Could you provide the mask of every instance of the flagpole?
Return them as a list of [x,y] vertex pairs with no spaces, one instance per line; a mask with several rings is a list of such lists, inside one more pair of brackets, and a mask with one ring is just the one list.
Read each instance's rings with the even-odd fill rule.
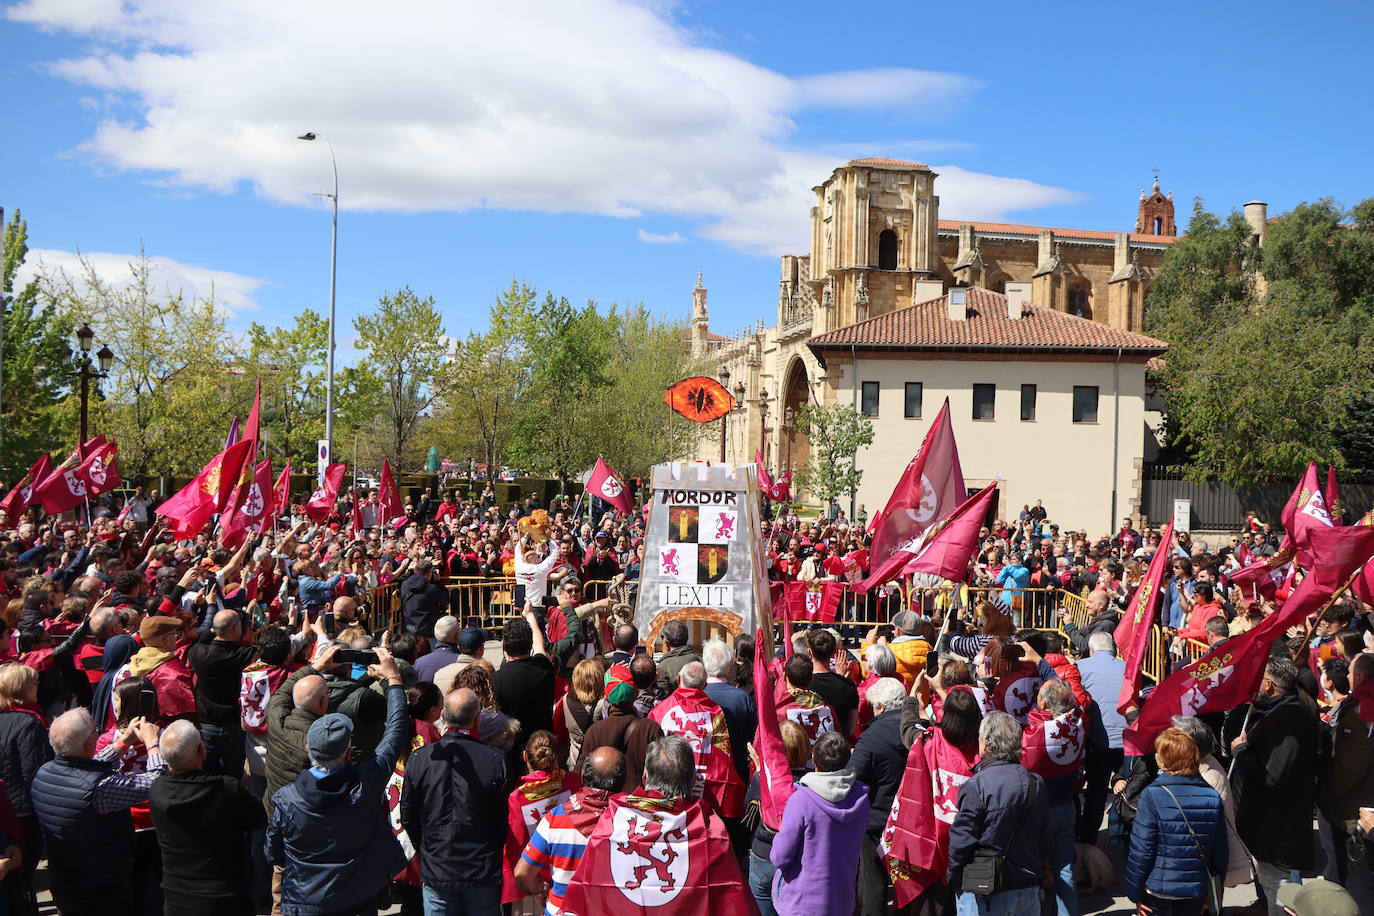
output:
[[[1253,699],[1247,708],[1247,712],[1243,720],[1241,731],[1242,736],[1248,731],[1248,728],[1254,708]],[[1228,769],[1227,774],[1228,782],[1232,775],[1236,762],[1236,755],[1232,751],[1232,757]]]

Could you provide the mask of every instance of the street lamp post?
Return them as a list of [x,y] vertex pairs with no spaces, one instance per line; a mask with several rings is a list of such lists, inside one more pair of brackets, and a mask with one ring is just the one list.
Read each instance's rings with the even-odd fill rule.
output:
[[[325,438],[329,454],[329,460],[333,461],[332,445],[335,361],[335,318],[337,250],[338,200],[338,178],[337,163],[331,143],[324,139],[330,153],[333,173],[333,193],[321,195],[328,197],[332,204],[331,259],[330,269],[326,393],[325,424]],[[313,132],[308,132],[298,136],[299,140],[312,141],[320,138]]]
[[782,425],[786,439],[786,469],[791,470],[791,462],[793,438],[794,420],[795,411],[790,407],[785,410]]
[[100,371],[93,370],[90,358],[90,352],[95,336],[94,331],[84,322],[77,334],[80,351],[80,365],[79,370],[80,384],[79,443],[88,442],[88,410],[90,380],[106,378],[112,365],[114,354],[105,344],[96,354]]
[[[726,459],[727,426],[730,411],[726,411],[721,418],[720,460],[723,464]],[[727,392],[729,389],[729,382],[731,375],[728,367],[722,367],[720,374],[720,379]]]
[[768,411],[768,399],[769,395],[766,389],[761,389],[759,399],[761,426],[761,436],[760,451],[766,465],[768,461],[767,425]]

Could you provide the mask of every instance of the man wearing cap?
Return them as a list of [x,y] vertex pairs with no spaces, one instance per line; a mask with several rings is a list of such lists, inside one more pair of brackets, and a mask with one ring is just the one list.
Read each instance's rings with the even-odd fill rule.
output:
[[[925,670],[927,656],[932,648],[929,642],[920,636],[921,628],[926,619],[911,610],[903,610],[894,615],[890,620],[894,630],[894,636],[889,645],[897,661],[896,675],[909,685],[914,682],[917,676]],[[866,659],[867,646],[876,641],[876,627],[862,647]]]
[[1317,878],[1304,884],[1294,883],[1284,883],[1279,886],[1276,896],[1280,906],[1295,916],[1361,916],[1361,910],[1350,893],[1340,885],[1324,878]]
[[386,681],[387,727],[374,755],[355,766],[349,762],[353,727],[348,717],[334,712],[320,717],[307,729],[306,746],[312,766],[275,795],[265,843],[266,859],[282,868],[281,901],[283,913],[374,914],[377,896],[406,864],[406,857],[382,812],[387,783],[409,733],[406,699],[399,672],[389,650],[377,648],[378,661],[368,673]]
[[456,661],[458,654],[456,638],[459,628],[459,620],[451,615],[445,615],[437,620],[434,625],[435,644],[431,652],[417,659],[414,667],[419,680],[434,682],[435,674],[442,668]]
[[156,615],[145,618],[140,625],[139,635],[144,647],[134,654],[127,667],[128,676],[147,676],[156,690],[161,718],[158,724],[163,726],[178,718],[195,718],[197,710],[191,670],[174,654],[182,628],[182,622],[176,618]]
[[440,689],[441,695],[445,695],[453,689],[453,685],[459,673],[474,662],[484,657],[487,634],[483,629],[476,627],[465,627],[459,632],[456,643],[457,654],[451,657],[450,662],[435,672],[432,682]]

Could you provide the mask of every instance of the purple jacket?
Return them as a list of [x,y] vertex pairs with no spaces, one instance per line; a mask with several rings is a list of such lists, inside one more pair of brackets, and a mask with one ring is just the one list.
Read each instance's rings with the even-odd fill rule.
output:
[[788,799],[780,831],[773,842],[770,859],[777,868],[773,886],[773,906],[780,916],[846,916],[853,911],[859,859],[869,813],[868,788],[847,770],[829,773],[809,773],[801,778],[798,790]]

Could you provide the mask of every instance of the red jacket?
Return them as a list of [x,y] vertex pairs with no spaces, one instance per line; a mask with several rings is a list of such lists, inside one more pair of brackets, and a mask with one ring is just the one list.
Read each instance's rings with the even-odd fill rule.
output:
[[1082,685],[1080,673],[1076,665],[1069,661],[1063,654],[1051,653],[1044,656],[1044,660],[1054,669],[1055,673],[1071,687],[1080,709],[1086,709],[1091,698]]

